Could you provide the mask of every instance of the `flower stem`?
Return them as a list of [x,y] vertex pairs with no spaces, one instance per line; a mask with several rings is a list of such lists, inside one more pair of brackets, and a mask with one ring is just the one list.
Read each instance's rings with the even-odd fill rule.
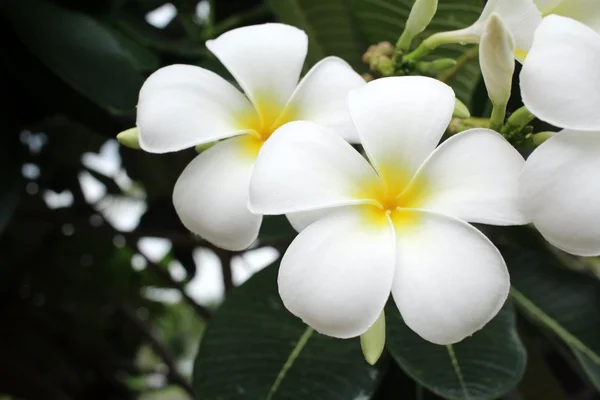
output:
[[464,30],[458,30],[445,32],[441,32],[434,34],[421,42],[421,43],[415,50],[403,57],[403,61],[417,61],[421,59],[443,44],[452,44],[461,43],[459,44],[477,43],[478,38],[467,31],[463,29]]
[[506,112],[506,104],[494,104],[492,110],[490,120],[490,129],[494,130],[500,133],[504,124]]

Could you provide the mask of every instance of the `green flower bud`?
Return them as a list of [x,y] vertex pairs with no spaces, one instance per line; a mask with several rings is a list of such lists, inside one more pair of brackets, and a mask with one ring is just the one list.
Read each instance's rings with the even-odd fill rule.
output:
[[139,131],[137,127],[133,127],[120,133],[116,137],[119,143],[127,147],[134,149],[141,149],[139,142]]

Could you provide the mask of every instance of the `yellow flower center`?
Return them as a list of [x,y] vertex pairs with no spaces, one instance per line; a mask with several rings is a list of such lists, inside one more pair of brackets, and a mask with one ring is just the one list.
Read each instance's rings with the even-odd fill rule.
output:
[[380,178],[382,182],[366,182],[361,185],[361,189],[358,194],[361,198],[367,198],[373,201],[363,207],[364,210],[365,220],[368,224],[383,225],[388,223],[389,217],[396,227],[410,225],[417,222],[417,214],[408,210],[418,208],[424,202],[427,191],[427,186],[422,177],[413,181],[409,178],[410,174],[402,173],[398,171],[383,167],[379,169]]
[[241,143],[243,152],[249,156],[256,157],[260,149],[264,143],[271,135],[276,130],[283,125],[297,119],[297,112],[291,107],[286,107],[266,96],[257,98],[254,104],[256,109],[249,113],[242,114],[238,118],[238,123],[239,129],[252,131],[249,134],[245,135]]

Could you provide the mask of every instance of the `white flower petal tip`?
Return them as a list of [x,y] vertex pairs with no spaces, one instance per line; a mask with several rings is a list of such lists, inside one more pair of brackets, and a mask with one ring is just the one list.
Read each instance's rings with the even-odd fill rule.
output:
[[425,77],[408,76],[383,78],[367,83],[364,87],[350,91],[348,101],[351,115],[359,133],[359,137],[373,165],[381,174],[383,170],[389,170],[389,173],[402,174],[410,178],[439,142],[452,117],[455,105],[455,94],[449,86],[437,80]]
[[520,209],[518,183],[525,161],[521,155],[498,133],[489,129],[475,128],[460,133],[447,140],[435,150],[418,171],[410,185],[427,188],[427,195],[418,208],[440,212],[470,222],[498,225],[520,225],[530,223],[529,219]]
[[482,328],[498,313],[508,296],[510,285],[508,272],[502,256],[492,243],[479,231],[465,222],[439,214],[428,212],[409,211],[421,222],[412,229],[397,232],[397,266],[392,292],[396,304],[406,324],[425,340],[442,345],[457,343]]
[[344,140],[332,131],[315,123],[304,121],[294,121],[278,129],[263,146],[258,157],[250,185],[249,207],[253,212],[265,214],[284,214],[365,202],[357,194],[356,187],[361,182],[378,182],[377,176],[367,161]]
[[521,209],[531,217],[535,226],[548,242],[562,250],[575,255],[584,256],[600,256],[600,176],[598,172],[600,168],[600,132],[585,132],[565,130],[548,139],[532,153],[526,162],[520,181]]
[[521,92],[524,104],[535,116],[553,125],[564,128],[587,131],[600,131],[600,78],[600,34],[587,26],[572,19],[551,14],[543,20],[535,34],[535,38],[520,75]]
[[203,68],[187,65],[172,65],[158,70],[147,79],[140,90],[137,112],[137,126],[139,130],[139,146],[147,152],[160,153],[182,150],[200,144],[237,135],[246,131],[236,123],[236,116],[254,113],[254,109],[246,97],[228,82],[216,74]]
[[199,155],[187,166],[178,179],[173,192],[173,202],[180,219],[187,228],[215,245],[225,249],[235,251],[245,249],[256,240],[263,216],[252,214],[247,208],[249,184],[254,162],[253,158],[243,152],[246,138],[242,136],[222,141]]
[[258,108],[266,96],[281,107],[285,105],[297,84],[308,48],[308,38],[305,32],[293,26],[277,23],[268,23],[259,25],[248,26],[231,30],[214,39],[206,42],[207,47],[226,67],[243,89],[248,96]]
[[388,225],[381,226],[376,229],[364,229],[363,215],[353,208],[331,215],[312,224],[299,234],[289,247],[282,259],[278,278],[279,292],[286,308],[320,333],[339,338],[348,338],[361,335],[373,325],[380,315],[389,297],[394,271],[394,230]]
[[286,107],[296,113],[296,120],[305,120],[321,124],[334,130],[342,137],[353,144],[359,142],[358,135],[349,113],[347,103],[348,91],[364,86],[366,82],[350,65],[340,58],[331,56],[323,59],[312,67],[298,85]]

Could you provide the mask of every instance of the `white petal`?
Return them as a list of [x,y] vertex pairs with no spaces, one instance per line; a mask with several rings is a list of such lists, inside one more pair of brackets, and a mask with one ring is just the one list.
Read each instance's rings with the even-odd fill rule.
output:
[[563,0],[556,8],[552,9],[551,13],[575,19],[585,24],[593,29],[600,34],[600,5],[597,0]]
[[528,109],[539,118],[558,127],[581,130],[600,130],[600,67],[600,35],[588,27],[572,19],[552,15],[545,18],[536,32],[534,43],[526,59],[520,75],[520,83],[523,102]]
[[146,80],[140,91],[137,109],[137,124],[140,134],[140,145],[144,150],[155,153],[162,153],[176,151],[243,133],[246,129],[238,123],[238,117],[256,112],[247,98],[228,82],[214,73],[199,67],[187,65],[171,65],[155,72]]
[[350,92],[349,100],[350,112],[358,130],[360,139],[373,165],[388,186],[393,179],[397,188],[406,185],[420,165],[436,146],[450,121],[454,110],[455,98],[453,90],[447,85],[433,78],[409,76],[384,78],[373,81],[360,88]]
[[389,224],[373,226],[364,223],[364,217],[359,209],[359,205],[331,215],[310,225],[297,236],[287,250],[282,259],[278,278],[279,292],[286,308],[316,330],[324,334],[340,338],[347,338],[357,336],[365,332],[378,318],[389,296],[394,273],[394,237],[393,230]]
[[280,214],[324,208],[342,205],[365,203],[365,198],[361,197],[360,188],[364,185],[380,183],[373,169],[364,158],[339,136],[326,128],[311,122],[303,121],[296,121],[287,124],[277,130],[262,147],[257,160],[250,187],[250,209],[260,214]]
[[335,207],[333,208],[326,208],[309,211],[304,211],[285,214],[288,220],[294,229],[298,232],[300,232],[317,220],[321,219],[330,214],[334,209],[334,213],[339,207]]
[[248,26],[231,30],[223,34],[214,40],[207,41],[206,46],[221,61],[234,77],[259,110],[263,101],[273,102],[272,106],[284,107],[297,84],[307,51],[308,39],[305,33],[301,30],[292,26],[274,23]]
[[421,191],[421,199],[415,207],[428,209],[467,221],[497,225],[517,225],[529,222],[519,209],[518,200],[518,179],[524,164],[524,158],[499,134],[489,129],[478,128],[468,130],[453,136],[436,149],[418,172],[407,191],[413,195]]
[[471,28],[476,35],[480,37],[485,25],[485,21],[494,13],[498,14],[506,25],[513,36],[516,50],[526,51],[530,48],[536,28],[542,20],[541,14],[533,0],[488,0],[478,21]]
[[339,212],[342,209],[355,207],[353,206],[341,206],[337,207],[324,208],[308,211],[304,211],[291,213],[287,213],[286,216],[288,220],[292,226],[297,232],[301,232],[303,230],[308,226],[316,221],[324,218],[333,213]]
[[342,59],[335,57],[327,57],[315,65],[304,77],[293,94],[287,106],[296,120],[305,120],[314,122],[331,128],[347,140],[353,142],[358,142],[358,135],[355,128],[348,110],[347,97],[350,90],[358,88],[365,84],[364,79],[358,74]]
[[600,132],[583,132],[564,130],[551,137],[533,152],[526,162],[520,182],[520,192],[523,211],[530,216],[536,227],[545,238],[556,247],[573,254],[584,256],[600,255]]
[[241,250],[249,246],[257,237],[263,216],[251,214],[247,207],[249,185],[255,158],[246,148],[247,135],[239,137],[228,139],[213,146],[196,157],[185,169],[175,185],[173,196],[174,206],[183,224],[190,230],[217,246],[230,250]]
[[396,230],[397,248],[397,262],[392,294],[406,324],[419,335],[430,342],[442,345],[456,343],[480,329],[498,313],[507,297],[509,289],[509,275],[504,262],[498,250],[481,232],[464,222],[444,215],[428,212],[404,211],[419,219],[417,224]]

